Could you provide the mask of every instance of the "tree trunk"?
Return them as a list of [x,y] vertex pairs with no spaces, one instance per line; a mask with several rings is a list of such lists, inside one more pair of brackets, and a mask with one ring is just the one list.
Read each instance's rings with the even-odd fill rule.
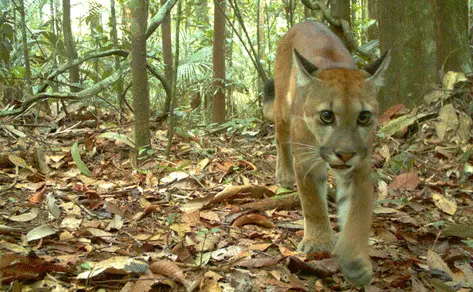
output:
[[294,0],[283,0],[283,2],[285,6],[285,14],[287,22],[288,28],[288,29],[291,28],[294,24],[294,9],[295,5]]
[[[259,8],[257,12],[257,30],[258,60],[261,64],[261,60],[265,60],[266,59],[265,48],[265,29],[264,31],[265,25],[265,1],[258,0],[258,6]],[[262,92],[263,84],[261,77],[257,79],[258,92]],[[259,102],[261,102],[261,98],[260,97]],[[259,107],[260,109],[261,107],[261,103]],[[232,64],[232,62],[229,63]]]
[[[332,0],[330,8],[330,12],[333,18],[338,19],[342,19],[348,21],[348,23],[351,23],[350,10],[350,0]],[[346,40],[343,31],[341,27],[330,26],[331,30],[340,38],[347,47],[348,42]]]
[[123,33],[122,34],[122,43],[124,47],[129,47],[130,45],[130,37],[131,33],[129,35],[128,32],[131,32],[131,7],[130,9],[129,5],[125,5],[123,6],[122,7],[122,16],[121,29]]
[[472,63],[470,51],[470,47],[468,33],[468,0],[435,0],[436,12],[435,18],[436,22],[437,50],[437,69],[445,72],[449,71],[468,72],[472,72]]
[[369,27],[368,30],[368,39],[369,41],[377,39],[379,39],[378,17],[378,7],[377,9],[378,4],[378,0],[367,0],[368,2],[368,16],[371,20],[372,19],[377,21]]
[[[213,121],[219,124],[223,123],[225,120],[225,93],[224,89],[225,71],[225,18],[224,14],[225,8],[225,0],[214,0],[214,26],[213,49],[213,78],[214,80],[213,85],[214,89],[213,106]],[[218,8],[222,8],[222,11]]]
[[21,26],[22,36],[23,48],[23,52],[25,68],[25,75],[27,82],[28,84],[31,78],[31,72],[29,58],[30,60],[27,38],[27,30],[25,16],[24,0],[20,0],[20,6]]
[[[171,88],[173,84],[173,58],[172,49],[171,26],[171,17],[169,12],[165,17],[161,25],[162,35],[162,47],[164,66],[164,71],[166,80]],[[170,108],[171,101],[170,96],[166,98],[164,105],[163,113],[168,113]],[[160,0],[163,5],[166,3],[166,0]]]
[[385,108],[394,104],[403,103],[409,106],[417,105],[422,99],[423,95],[433,88],[433,84],[437,83],[436,48],[434,24],[434,11],[430,0],[404,1],[401,5],[398,1],[386,0],[379,0],[378,4],[381,52],[385,52],[390,49],[392,50],[392,58],[387,74],[386,85],[382,91],[383,98],[380,104]]
[[[116,11],[115,4],[115,0],[110,0],[110,27],[111,29],[110,33],[110,37],[113,43],[113,48],[118,49],[119,44],[118,40],[117,25]],[[122,101],[121,96],[123,89],[123,78],[120,77],[119,81],[117,83],[116,87],[117,97],[117,101],[119,105],[120,110],[120,112],[123,106],[123,99]],[[116,71],[120,69],[120,57],[115,55],[114,60],[114,68]]]
[[148,9],[146,0],[131,0],[130,3],[132,20],[131,23],[131,50],[132,58],[131,62],[132,80],[133,105],[135,117],[134,125],[135,133],[135,145],[137,161],[139,163],[139,158],[147,154],[145,150],[150,148],[150,140],[149,119],[150,115],[149,106],[149,97],[146,64],[147,64],[146,55],[146,36]]
[[[74,39],[72,33],[71,25],[70,6],[70,0],[63,0],[63,30],[65,46],[66,47],[68,63],[72,63],[78,57],[77,53]],[[69,69],[69,76],[70,80],[69,81],[73,84],[79,84],[79,70],[78,66],[74,66]],[[71,91],[75,92],[79,91],[77,87],[71,86]]]

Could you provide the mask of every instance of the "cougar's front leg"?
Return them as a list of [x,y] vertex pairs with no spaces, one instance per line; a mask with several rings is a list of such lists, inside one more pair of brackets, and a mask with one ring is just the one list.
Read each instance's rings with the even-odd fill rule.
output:
[[309,149],[305,147],[295,147],[294,156],[294,166],[299,195],[301,202],[304,219],[304,237],[298,246],[298,250],[306,253],[315,252],[332,252],[334,244],[332,230],[328,215],[327,204],[327,187],[326,178],[327,176],[325,163],[316,155],[312,153],[308,153]]
[[277,159],[276,172],[276,177],[278,182],[282,187],[292,189],[295,182],[295,179],[293,165],[293,159],[290,141],[290,131],[289,124],[286,120],[285,122],[281,117],[276,120],[275,126],[276,130],[275,134],[276,140]]
[[372,219],[373,191],[373,187],[370,181],[369,172],[370,174],[369,166],[365,166],[359,169],[355,169],[356,174],[349,177],[336,177],[337,181],[337,200],[339,220],[341,231],[334,253],[339,258],[341,269],[345,277],[352,283],[363,286],[370,283],[372,276],[372,265],[369,258],[369,251],[368,242]]

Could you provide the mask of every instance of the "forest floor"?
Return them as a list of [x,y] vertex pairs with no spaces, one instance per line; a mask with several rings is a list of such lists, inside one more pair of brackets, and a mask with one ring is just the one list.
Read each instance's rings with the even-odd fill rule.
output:
[[[358,290],[345,281],[338,268],[337,260],[327,254],[301,254],[295,249],[303,234],[303,220],[296,192],[277,188],[274,175],[276,155],[273,126],[259,123],[254,129],[216,131],[212,134],[181,134],[175,138],[169,159],[163,156],[167,141],[164,130],[153,130],[152,146],[155,154],[145,161],[141,170],[132,166],[130,141],[123,135],[131,136],[133,126],[121,127],[102,121],[100,127],[87,127],[84,121],[47,120],[41,116],[43,126],[25,125],[25,117],[0,119],[0,290],[21,291],[333,291]],[[401,106],[394,106],[383,115],[375,150],[373,171],[377,196],[370,242],[370,253],[375,276],[367,291],[471,291],[473,287],[473,147],[471,127],[473,87],[470,79],[457,84],[454,91],[439,90],[426,97],[420,106],[410,111]],[[335,214],[335,204],[329,200],[330,214]],[[331,215],[334,231],[338,229],[335,215]]]

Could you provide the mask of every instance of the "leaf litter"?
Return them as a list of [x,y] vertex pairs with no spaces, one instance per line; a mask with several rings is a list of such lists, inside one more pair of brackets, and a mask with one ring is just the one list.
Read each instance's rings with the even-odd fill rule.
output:
[[[154,154],[137,170],[129,157],[133,127],[114,126],[110,121],[99,130],[76,124],[62,126],[54,132],[39,132],[27,127],[0,126],[0,143],[4,146],[0,154],[0,289],[44,289],[52,291],[100,290],[119,291],[343,291],[354,289],[342,277],[336,259],[325,253],[301,254],[296,247],[303,234],[303,219],[296,191],[279,189],[273,176],[276,162],[273,127],[263,123],[252,135],[220,131],[216,134],[181,135],[176,138],[169,158],[161,156],[166,146],[166,131],[158,130],[152,141]],[[370,242],[370,254],[374,269],[373,281],[366,291],[470,291],[473,287],[472,255],[473,251],[473,144],[471,126],[472,79],[457,78],[455,74],[445,74],[444,87],[425,96],[425,104],[408,110],[404,105],[395,105],[383,114],[374,154],[374,175],[378,197],[374,209],[374,218]],[[329,199],[333,230],[338,231],[334,201]]]

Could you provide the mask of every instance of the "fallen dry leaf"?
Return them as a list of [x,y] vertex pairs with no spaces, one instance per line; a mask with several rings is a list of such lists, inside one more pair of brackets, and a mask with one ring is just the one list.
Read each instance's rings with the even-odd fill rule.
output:
[[274,228],[274,224],[270,221],[270,219],[265,216],[261,214],[244,214],[236,219],[232,224],[232,226],[241,228],[242,226],[250,224],[253,224],[261,226],[268,228]]
[[392,117],[401,112],[405,109],[405,105],[403,104],[399,104],[392,106],[389,108],[379,117],[378,122],[381,126],[382,125],[386,123],[391,120]]
[[29,256],[21,255],[10,253],[5,253],[0,258],[0,275],[2,275],[2,283],[9,283],[18,280],[32,280],[37,279],[40,275],[45,273],[60,272],[67,272],[68,268],[60,264],[49,262],[41,258],[33,256]]
[[211,271],[207,271],[204,275],[201,282],[199,286],[199,292],[219,292],[223,291],[221,287],[217,283],[222,277],[216,273]]
[[2,216],[5,218],[11,221],[20,222],[26,222],[30,221],[34,219],[38,216],[39,211],[38,208],[32,208],[30,211],[19,215],[6,216]]
[[234,264],[234,266],[239,267],[249,268],[253,268],[270,267],[275,265],[279,262],[280,258],[268,257],[264,257],[266,258],[245,259],[243,259]]
[[153,273],[157,273],[168,277],[187,287],[189,284],[184,274],[180,268],[174,263],[170,261],[166,260],[158,260],[150,265],[149,268]]
[[437,135],[441,141],[445,139],[448,132],[456,132],[459,123],[457,114],[456,113],[454,106],[451,104],[447,104],[442,107],[439,112],[439,120],[436,125],[436,129]]
[[455,279],[455,275],[453,272],[438,254],[434,251],[430,249],[429,250],[427,254],[427,264],[429,268],[430,271],[434,271],[434,270],[442,272],[449,276],[451,279]]
[[393,190],[415,190],[420,182],[418,175],[416,172],[411,172],[407,173],[404,173],[396,176],[391,183],[390,185],[389,183],[389,188]]
[[439,209],[446,213],[450,215],[454,215],[456,213],[457,209],[457,204],[454,198],[449,198],[439,193],[433,193],[432,196],[434,203]]
[[44,238],[57,233],[57,231],[52,225],[46,224],[45,225],[41,225],[35,228],[34,228],[27,233],[26,237],[28,241],[32,241]]

